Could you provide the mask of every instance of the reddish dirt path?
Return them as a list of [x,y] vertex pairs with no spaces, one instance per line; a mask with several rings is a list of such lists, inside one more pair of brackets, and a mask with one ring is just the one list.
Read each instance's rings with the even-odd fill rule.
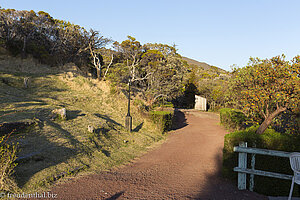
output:
[[[211,113],[202,113],[193,111],[191,112],[185,112],[186,121],[187,125],[172,132],[165,143],[159,147],[149,152],[134,162],[119,169],[94,175],[74,179],[66,183],[58,185],[52,189],[52,193],[58,194],[58,199],[143,199],[147,200],[154,199],[223,199],[234,200],[234,199],[243,200],[267,199],[266,197],[247,191],[238,191],[235,185],[221,177],[223,139],[226,131],[218,125],[218,120],[217,116]],[[181,126],[184,118],[183,113],[178,113],[179,117],[178,125]]]

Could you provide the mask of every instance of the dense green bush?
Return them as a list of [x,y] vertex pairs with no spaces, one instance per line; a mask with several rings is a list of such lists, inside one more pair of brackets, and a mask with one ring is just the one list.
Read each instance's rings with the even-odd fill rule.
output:
[[281,114],[274,119],[273,120],[272,125],[271,123],[272,128],[281,133],[284,133],[294,135],[300,135],[300,113],[295,112],[291,112],[289,109],[288,111],[286,111]]
[[159,127],[163,132],[170,130],[172,127],[172,122],[174,114],[174,112],[172,111],[151,111],[150,113],[149,111],[150,117]]
[[[233,153],[233,147],[238,146],[240,141],[247,142],[248,147],[253,147],[265,149],[284,151],[291,152],[300,152],[300,138],[292,135],[283,134],[279,133],[272,129],[268,129],[261,135],[256,134],[255,132],[258,127],[251,127],[241,131],[237,131],[226,135],[224,140],[223,159],[223,175],[227,178],[229,178],[237,182],[237,173],[233,171],[233,168],[238,166],[238,153]],[[266,195],[279,196],[288,195],[290,187],[291,181],[273,178],[264,177],[260,176],[255,176],[255,191]],[[292,174],[288,158],[284,158],[268,156],[256,155],[255,169],[266,171],[276,172],[286,174]],[[296,186],[294,190],[294,195],[299,194],[299,190]],[[248,154],[248,168],[250,168],[250,154]],[[249,184],[249,181],[246,182]]]
[[244,113],[239,110],[235,109],[227,108],[223,108],[221,109],[220,110],[220,118],[221,124],[225,126],[227,129],[234,130],[238,130],[245,129],[243,128],[247,126],[246,125],[245,123],[247,118],[246,117]]

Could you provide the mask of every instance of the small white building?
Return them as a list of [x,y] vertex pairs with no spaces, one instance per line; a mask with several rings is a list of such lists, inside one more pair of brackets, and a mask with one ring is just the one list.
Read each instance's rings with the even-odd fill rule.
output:
[[202,96],[195,95],[195,109],[198,110],[207,111],[207,102],[206,98],[200,97]]

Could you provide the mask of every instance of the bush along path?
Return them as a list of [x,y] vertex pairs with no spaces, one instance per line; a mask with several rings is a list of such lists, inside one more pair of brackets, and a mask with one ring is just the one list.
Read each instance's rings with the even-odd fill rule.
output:
[[176,111],[177,118],[175,130],[171,131],[167,141],[159,147],[151,151],[129,164],[117,169],[83,177],[74,178],[67,182],[58,184],[53,187],[51,193],[57,194],[58,199],[226,199],[230,200],[239,199],[249,200],[262,199],[267,199],[267,197],[248,191],[239,191],[233,183],[222,178],[221,174],[223,141],[226,131],[218,125],[219,121],[218,116],[212,113],[203,113],[195,111]]

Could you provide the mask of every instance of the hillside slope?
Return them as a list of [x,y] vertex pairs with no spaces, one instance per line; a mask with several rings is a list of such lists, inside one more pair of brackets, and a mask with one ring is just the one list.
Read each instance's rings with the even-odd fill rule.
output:
[[[133,118],[133,133],[128,133],[124,127],[124,121],[127,111],[127,100],[124,94],[111,89],[108,82],[99,81],[83,76],[79,69],[71,64],[64,66],[64,70],[57,68],[51,68],[45,65],[41,65],[32,59],[22,60],[1,54],[0,59],[0,124],[16,122],[27,122],[33,125],[12,135],[10,139],[19,143],[18,164],[15,175],[17,184],[21,191],[30,192],[42,191],[51,186],[52,182],[64,176],[72,174],[84,169],[81,173],[92,173],[118,166],[131,160],[156,142],[165,138],[152,122],[139,113],[137,108],[132,105],[131,114]],[[53,120],[51,112],[59,108],[67,108],[67,121],[57,119]],[[24,77],[29,77],[29,88],[24,88]],[[88,125],[95,128],[94,134],[88,131]]]
[[216,68],[221,72],[225,72],[226,71],[218,67],[213,67],[210,65],[204,62],[200,62],[196,60],[190,58],[184,57],[181,58],[186,61],[188,64],[189,65],[195,65],[205,70],[213,70],[211,69]]

